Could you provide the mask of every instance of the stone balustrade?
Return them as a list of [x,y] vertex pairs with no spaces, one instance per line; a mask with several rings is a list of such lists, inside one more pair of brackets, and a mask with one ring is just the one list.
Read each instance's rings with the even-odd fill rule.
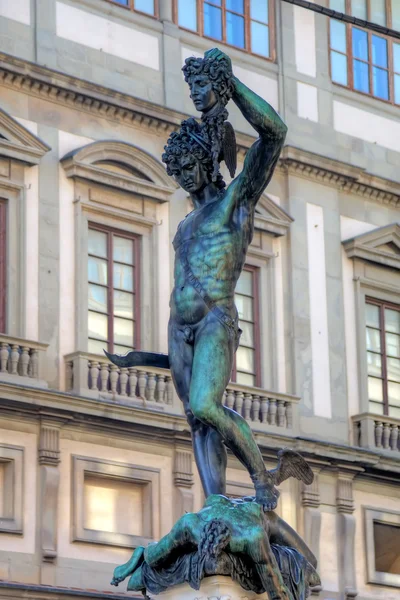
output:
[[[170,372],[163,369],[138,367],[134,368],[120,368],[110,363],[106,357],[82,352],[76,352],[65,357],[66,365],[66,390],[81,396],[89,396],[101,400],[116,401],[176,413],[183,414],[183,409],[174,389]],[[230,383],[223,397],[223,403],[243,416],[255,430],[270,432],[279,430],[288,435],[296,435],[298,430],[298,397],[286,394],[273,393],[262,389]]]
[[38,385],[47,387],[46,383],[40,379],[40,360],[41,356],[46,350],[48,345],[46,344],[0,334],[0,380],[11,382],[20,382],[22,378],[26,378],[28,385]]
[[400,454],[400,419],[368,413],[364,413],[353,417],[354,442],[361,447],[371,449],[388,451]]

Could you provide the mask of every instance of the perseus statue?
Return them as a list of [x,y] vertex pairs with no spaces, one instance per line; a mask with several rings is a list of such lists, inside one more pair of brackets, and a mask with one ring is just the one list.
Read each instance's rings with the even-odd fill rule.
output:
[[[201,123],[192,118],[182,122],[180,130],[170,134],[162,159],[167,171],[190,196],[195,209],[179,224],[173,243],[175,252],[174,285],[170,300],[169,341],[168,355],[134,351],[125,356],[108,355],[113,362],[122,367],[144,365],[170,368],[175,388],[182,402],[192,434],[194,454],[205,495],[226,494],[227,446],[247,469],[255,487],[255,499],[266,512],[275,509],[279,493],[274,485],[277,481],[274,473],[267,470],[248,423],[242,416],[222,404],[223,394],[230,379],[235,354],[241,333],[234,298],[235,287],[245,262],[246,253],[253,236],[256,204],[271,178],[284,143],[287,127],[272,107],[233,75],[230,58],[217,48],[206,52],[204,59],[188,58],[183,70],[196,109],[202,113]],[[231,173],[236,169],[236,145],[232,127],[226,120],[228,114],[225,107],[230,97],[259,136],[247,153],[242,171],[227,187],[219,170],[219,162],[224,159]],[[292,451],[286,463],[286,477],[294,476],[308,483],[312,482],[312,472],[300,455]]]

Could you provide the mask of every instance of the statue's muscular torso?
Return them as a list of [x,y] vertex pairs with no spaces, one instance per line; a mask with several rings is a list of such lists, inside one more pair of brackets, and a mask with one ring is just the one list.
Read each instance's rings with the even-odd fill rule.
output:
[[233,206],[233,195],[228,188],[225,193],[211,202],[191,212],[180,224],[174,242],[180,244],[176,248],[174,277],[175,283],[170,302],[172,319],[181,324],[196,324],[208,313],[209,309],[204,301],[188,281],[184,271],[184,262],[180,253],[185,253],[192,272],[212,300],[221,308],[225,309],[230,316],[234,317],[236,312],[234,304],[234,290],[245,260],[246,252],[252,236],[254,212],[242,206]]

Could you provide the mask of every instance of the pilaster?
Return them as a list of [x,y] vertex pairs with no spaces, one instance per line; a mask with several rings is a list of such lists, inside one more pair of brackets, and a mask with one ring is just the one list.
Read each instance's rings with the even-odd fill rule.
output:
[[353,495],[353,480],[357,473],[354,471],[343,470],[339,469],[337,483],[337,493],[336,502],[338,517],[338,536],[339,576],[339,583],[342,596],[344,600],[349,600],[357,597],[358,593],[356,583],[355,552],[355,540],[356,520],[354,514],[355,509]]
[[187,512],[193,512],[194,501],[194,497],[192,489],[194,484],[193,471],[192,463],[193,464],[192,452],[184,449],[176,448],[175,451],[173,477],[174,475],[175,496],[175,500],[174,504],[175,508],[175,521]]
[[[314,471],[314,479],[312,484],[307,486],[303,484],[302,497],[302,505],[304,509],[304,540],[315,556],[319,565],[320,545],[321,521],[319,482],[319,469]],[[312,593],[312,595],[319,595],[319,590],[315,589]]]

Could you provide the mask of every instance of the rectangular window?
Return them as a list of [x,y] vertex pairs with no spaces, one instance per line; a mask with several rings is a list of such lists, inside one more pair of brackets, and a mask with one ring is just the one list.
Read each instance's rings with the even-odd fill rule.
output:
[[367,353],[369,409],[371,413],[400,418],[400,306],[394,305],[369,298],[366,304],[366,341]]
[[103,349],[123,354],[132,349],[138,347],[139,341],[139,268],[139,238],[127,233],[91,224],[88,233],[88,351],[97,354],[103,354]]
[[116,4],[117,4],[131,10],[143,13],[151,16],[158,17],[158,0],[106,0]]
[[235,303],[238,310],[239,320],[239,325],[242,330],[239,346],[236,353],[234,367],[231,380],[243,385],[261,387],[260,366],[259,301],[258,268],[247,265],[245,265],[237,283],[235,294]]
[[367,582],[375,584],[400,588],[400,512],[384,511],[374,507],[364,507],[365,519],[365,531],[367,574]]
[[0,199],[0,333],[6,333],[6,306],[7,284],[7,260],[6,253],[7,251],[6,236],[7,226],[6,228],[7,210],[7,205],[4,200]]
[[269,59],[273,59],[273,36],[272,25],[274,21],[273,12],[273,2],[269,0],[175,0],[175,12],[177,24],[181,27],[198,33],[203,36],[213,39]]
[[[374,33],[355,26],[331,19],[330,24],[330,53],[331,77],[333,82],[357,91],[394,104],[400,105],[400,44],[386,36]],[[330,0],[330,8],[340,12],[387,27],[397,29],[400,24],[400,0]]]

